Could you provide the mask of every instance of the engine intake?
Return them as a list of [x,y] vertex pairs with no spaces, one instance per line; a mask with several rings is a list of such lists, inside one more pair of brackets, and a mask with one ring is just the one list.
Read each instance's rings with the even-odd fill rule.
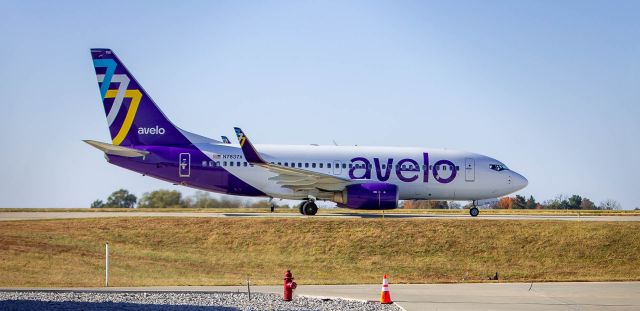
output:
[[339,206],[354,209],[376,210],[393,209],[398,208],[398,200],[399,194],[397,185],[386,183],[364,183],[362,184],[355,184],[347,186],[342,192],[335,193],[333,201],[339,204]]

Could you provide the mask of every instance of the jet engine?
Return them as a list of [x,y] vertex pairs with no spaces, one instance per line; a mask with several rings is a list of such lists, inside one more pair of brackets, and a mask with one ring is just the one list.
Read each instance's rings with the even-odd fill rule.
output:
[[353,209],[376,210],[394,209],[398,207],[398,200],[399,194],[397,185],[386,183],[363,183],[348,185],[343,191],[335,193],[333,199],[339,206]]

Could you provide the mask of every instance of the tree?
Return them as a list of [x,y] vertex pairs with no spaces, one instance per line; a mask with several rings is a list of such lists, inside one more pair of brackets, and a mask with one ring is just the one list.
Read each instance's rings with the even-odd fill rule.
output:
[[202,191],[198,191],[190,198],[189,199],[191,200],[190,205],[190,207],[197,208],[215,208],[219,206],[219,201],[211,197],[209,193]]
[[161,208],[180,207],[184,207],[181,200],[182,195],[179,191],[173,190],[156,190],[148,193],[144,193],[140,200],[139,207],[144,208]]
[[451,209],[459,209],[461,208],[461,204],[455,201],[450,201],[446,202],[448,203],[448,208]]
[[496,208],[499,209],[512,209],[513,207],[513,199],[509,197],[502,197],[496,204]]
[[522,196],[520,195],[516,195],[515,199],[513,201],[513,208],[516,209],[524,209],[526,205],[526,199]]
[[106,203],[103,207],[116,208],[132,208],[136,205],[137,200],[136,196],[130,193],[126,189],[121,189],[112,193],[108,198]]
[[600,203],[599,208],[599,209],[604,210],[618,210],[622,209],[621,205],[616,201],[612,199],[608,199]]
[[531,195],[529,199],[526,201],[525,208],[528,209],[535,209],[537,208],[537,204],[533,196]]
[[408,201],[408,200],[404,202],[404,208],[411,209],[448,209],[449,207],[448,202],[446,201],[436,201],[422,200],[418,200]]
[[105,205],[102,200],[98,200],[100,199],[93,201],[90,207],[93,208],[103,208]]
[[568,206],[564,205],[563,206],[563,201],[566,201],[564,195],[560,194],[553,199],[549,200],[548,200],[543,203],[543,208],[546,209],[564,209]]
[[597,209],[596,205],[589,199],[587,198],[583,198],[581,203],[580,205],[580,209],[585,210],[593,210]]
[[575,210],[580,209],[582,201],[582,197],[578,195],[573,195],[568,199],[567,203],[568,205],[568,209],[571,209]]

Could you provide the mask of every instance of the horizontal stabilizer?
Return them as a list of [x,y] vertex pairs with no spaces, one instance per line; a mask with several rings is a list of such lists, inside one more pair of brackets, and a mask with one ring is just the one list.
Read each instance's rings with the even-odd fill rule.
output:
[[145,156],[149,154],[149,152],[132,148],[124,147],[96,141],[90,140],[83,140],[88,144],[106,153],[106,154],[127,157],[141,157]]

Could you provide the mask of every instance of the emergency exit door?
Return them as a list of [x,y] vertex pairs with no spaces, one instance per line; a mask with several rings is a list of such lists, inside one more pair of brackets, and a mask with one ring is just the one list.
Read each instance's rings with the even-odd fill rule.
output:
[[466,158],[465,161],[465,181],[469,182],[473,182],[475,179],[475,160],[471,158]]

